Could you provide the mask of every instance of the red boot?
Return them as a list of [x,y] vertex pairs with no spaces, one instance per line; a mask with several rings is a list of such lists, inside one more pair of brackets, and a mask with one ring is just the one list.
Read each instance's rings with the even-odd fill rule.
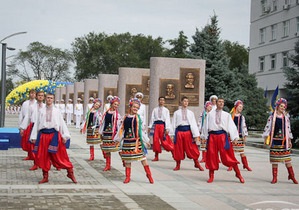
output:
[[228,167],[227,171],[232,171],[233,167],[231,166],[229,167]]
[[157,152],[155,152],[155,158],[151,161],[158,161],[160,159],[158,157],[159,153]]
[[38,168],[38,166],[34,164],[29,170],[37,170]]
[[208,183],[212,183],[214,179],[214,170],[209,170],[209,179],[207,181]]
[[126,172],[126,177],[123,183],[125,183],[125,184],[130,182],[131,168],[132,167],[126,167],[125,174]]
[[243,169],[247,169],[248,171],[252,171],[252,169],[248,166],[247,157],[246,156],[242,156],[241,158],[243,166]]
[[194,167],[199,169],[200,171],[204,171],[204,168],[202,168],[198,160],[196,159],[194,159]]
[[176,161],[176,166],[173,170],[175,171],[180,170],[180,162],[182,161]]
[[202,151],[202,158],[200,162],[201,163],[207,162],[206,161],[206,151]]
[[271,184],[273,184],[277,183],[277,180],[278,168],[273,168],[272,166],[272,172],[273,178],[271,182]]
[[239,179],[241,183],[244,183],[245,181],[241,174],[237,164],[233,167],[233,168],[236,173],[236,175],[235,176]]
[[68,170],[67,168],[67,177],[71,179],[74,183],[77,183],[76,179],[74,175],[73,168],[69,168]]
[[291,179],[292,180],[294,184],[298,184],[298,182],[295,178],[294,172],[292,166],[288,167],[287,168],[289,174],[288,179],[289,181]]
[[108,155],[106,157],[106,166],[103,170],[103,171],[107,171],[111,169],[111,157],[112,156]]
[[40,182],[39,180],[39,184],[46,183],[48,182],[48,171],[44,171],[43,169],[43,178]]
[[94,160],[94,146],[90,146],[90,156],[89,160],[91,161]]
[[148,178],[150,183],[153,184],[154,182],[154,180],[153,180],[149,166],[150,165],[148,165],[144,166],[144,167],[146,174],[147,178]]

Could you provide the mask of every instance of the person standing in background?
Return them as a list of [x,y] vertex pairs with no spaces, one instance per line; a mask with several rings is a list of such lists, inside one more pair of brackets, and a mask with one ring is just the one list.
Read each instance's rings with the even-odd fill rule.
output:
[[77,98],[77,103],[75,105],[74,109],[74,113],[76,120],[76,128],[80,128],[82,116],[83,114],[83,105],[81,103],[82,99],[81,98]]
[[73,103],[72,99],[68,99],[68,102],[66,106],[66,121],[67,125],[71,125],[72,120],[73,116],[73,109],[74,111],[73,107]]

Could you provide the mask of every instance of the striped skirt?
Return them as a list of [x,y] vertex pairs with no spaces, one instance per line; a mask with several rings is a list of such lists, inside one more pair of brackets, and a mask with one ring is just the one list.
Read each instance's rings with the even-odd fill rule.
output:
[[270,163],[277,163],[281,162],[282,163],[286,163],[291,162],[291,149],[286,149],[285,142],[283,144],[283,141],[279,139],[280,140],[274,139],[273,138],[272,144],[270,148]]
[[114,133],[110,132],[103,132],[102,139],[102,145],[101,147],[103,151],[108,152],[114,152],[119,151],[119,142],[114,142],[112,138],[112,134]]
[[233,148],[234,152],[240,153],[244,153],[244,148],[245,144],[243,140],[244,139],[240,137],[238,141],[236,142],[238,143],[233,143],[232,146],[233,144]]
[[120,152],[122,160],[127,161],[132,161],[145,160],[146,158],[144,153],[142,149],[142,145],[139,139],[133,138],[124,138],[123,141],[122,147]]
[[86,140],[87,144],[97,144],[101,143],[101,140],[99,132],[97,128],[87,128],[87,136]]

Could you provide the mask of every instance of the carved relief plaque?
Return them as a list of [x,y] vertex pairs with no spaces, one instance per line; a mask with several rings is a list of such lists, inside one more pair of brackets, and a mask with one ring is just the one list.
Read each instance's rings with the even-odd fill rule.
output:
[[127,106],[128,104],[130,99],[133,98],[134,98],[135,94],[138,92],[142,92],[142,85],[134,84],[127,84],[126,87],[126,97],[125,102]]
[[143,102],[144,104],[148,104],[149,102],[149,98],[150,82],[150,76],[142,76],[142,91],[141,91],[144,95]]
[[180,68],[180,85],[181,89],[180,94],[180,100],[183,96],[183,95],[187,96],[189,100],[189,105],[192,106],[198,106],[199,104],[199,82],[200,78],[199,77],[200,69],[198,68]]
[[103,102],[104,100],[107,104],[108,103],[107,98],[108,95],[117,96],[118,95],[117,92],[117,88],[114,88],[104,87],[104,95]]
[[171,79],[160,79],[160,96],[164,96],[165,98],[165,104],[171,104],[178,105],[179,101],[179,80]]
[[89,99],[90,97],[97,98],[98,96],[98,91],[94,90],[89,90]]

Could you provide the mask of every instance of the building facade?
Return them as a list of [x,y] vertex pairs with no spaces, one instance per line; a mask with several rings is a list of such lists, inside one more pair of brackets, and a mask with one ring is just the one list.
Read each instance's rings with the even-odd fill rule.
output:
[[264,89],[266,97],[270,100],[277,86],[279,87],[279,97],[286,97],[284,85],[286,81],[283,71],[283,67],[291,66],[293,64],[288,60],[289,56],[295,53],[294,48],[295,44],[299,39],[299,0],[251,0],[250,35],[249,68],[249,72],[256,75],[258,86]]

